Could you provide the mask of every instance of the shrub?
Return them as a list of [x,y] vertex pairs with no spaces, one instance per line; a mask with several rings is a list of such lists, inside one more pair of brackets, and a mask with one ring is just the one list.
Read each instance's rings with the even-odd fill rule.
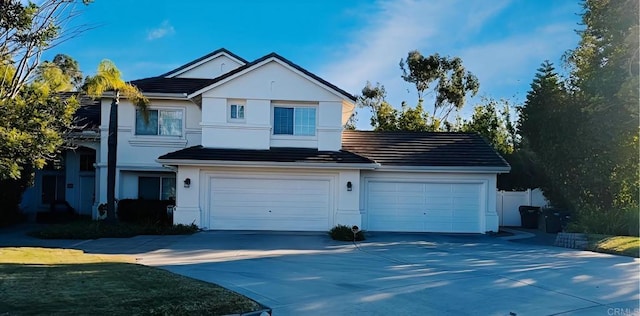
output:
[[[337,225],[328,232],[332,239],[336,240],[345,241],[354,241],[354,234],[351,227],[344,225]],[[364,232],[361,230],[355,234],[355,241],[360,241],[365,240]]]
[[154,200],[132,199],[119,200],[117,215],[120,221],[129,223],[146,224],[152,224],[164,226],[168,226],[172,225],[172,219],[167,212],[167,206],[175,204],[175,201],[165,200]]
[[639,220],[638,208],[631,207],[624,209],[618,209],[603,211],[596,208],[585,208],[573,213],[574,216],[566,229],[571,232],[578,232],[592,234],[598,234],[620,236],[638,236],[640,232],[639,229]]
[[185,235],[192,234],[199,231],[198,227],[194,225],[175,225],[163,226],[151,224],[138,224],[121,222],[111,223],[106,223],[102,221],[83,220],[79,220],[70,223],[50,225],[40,230],[28,233],[31,236],[44,239],[80,239],[84,240],[88,239],[109,238],[126,238],[141,235]]
[[36,223],[65,223],[76,220],[80,217],[66,200],[56,200],[51,203],[48,211],[36,212]]

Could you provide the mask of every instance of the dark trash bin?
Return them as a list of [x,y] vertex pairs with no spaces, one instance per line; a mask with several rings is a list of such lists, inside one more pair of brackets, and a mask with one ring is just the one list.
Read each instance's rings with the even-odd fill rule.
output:
[[526,228],[538,229],[538,220],[540,212],[540,207],[530,206],[519,206],[519,212],[521,216],[521,227]]
[[545,223],[545,231],[548,233],[557,233],[562,231],[561,211],[554,209],[545,209],[542,211]]
[[566,229],[567,226],[571,219],[571,214],[570,212],[565,210],[561,210],[559,214],[560,214],[561,229],[563,230]]

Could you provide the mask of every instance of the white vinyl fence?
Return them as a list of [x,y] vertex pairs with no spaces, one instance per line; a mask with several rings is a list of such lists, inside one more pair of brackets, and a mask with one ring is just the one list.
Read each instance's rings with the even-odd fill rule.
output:
[[497,191],[496,207],[499,218],[499,226],[521,226],[521,220],[518,208],[519,206],[524,205],[544,207],[548,206],[548,202],[544,197],[541,190],[537,189],[533,190],[529,189],[526,191]]

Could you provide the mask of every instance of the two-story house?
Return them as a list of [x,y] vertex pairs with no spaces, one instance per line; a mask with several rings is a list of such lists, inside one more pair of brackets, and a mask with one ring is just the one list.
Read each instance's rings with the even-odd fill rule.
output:
[[[355,225],[371,231],[450,232],[481,233],[498,230],[498,217],[496,213],[496,175],[508,171],[510,167],[479,135],[464,133],[434,133],[346,131],[342,128],[355,108],[354,96],[275,53],[250,62],[222,48],[159,76],[132,81],[151,101],[149,122],[145,122],[137,109],[125,99],[120,102],[118,127],[119,139],[116,194],[118,198],[175,199],[174,223],[194,224],[206,229],[325,231],[338,224]],[[106,202],[107,127],[110,99],[105,96],[101,105],[100,145],[97,151],[95,205]]]

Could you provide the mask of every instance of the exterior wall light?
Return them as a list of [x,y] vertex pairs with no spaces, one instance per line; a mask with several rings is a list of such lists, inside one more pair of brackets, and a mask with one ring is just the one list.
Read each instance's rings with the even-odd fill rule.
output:
[[347,186],[347,191],[352,191],[352,183],[349,181],[346,186]]
[[189,188],[191,183],[191,179],[190,178],[186,178],[184,181],[184,188]]

